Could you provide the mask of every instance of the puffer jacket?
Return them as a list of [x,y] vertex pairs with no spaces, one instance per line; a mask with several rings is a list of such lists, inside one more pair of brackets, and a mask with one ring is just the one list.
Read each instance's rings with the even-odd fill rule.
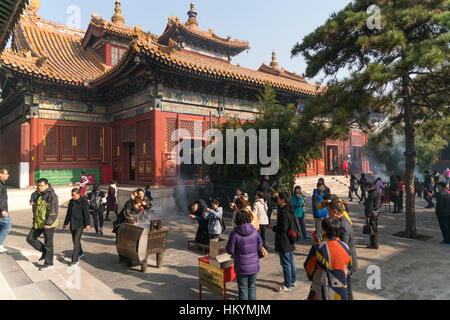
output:
[[33,205],[33,225],[34,229],[44,229],[45,226],[48,226],[52,229],[57,228],[59,223],[58,218],[58,198],[53,188],[50,186],[44,191],[39,193],[37,199],[36,204]]
[[268,212],[268,206],[264,199],[259,199],[255,201],[253,209],[258,219],[260,225],[264,226],[269,225]]
[[259,258],[258,252],[262,247],[262,240],[259,234],[251,224],[244,224],[236,227],[230,235],[226,248],[226,252],[231,255],[234,255],[235,269],[236,274],[241,275],[251,275],[259,273],[260,269]]

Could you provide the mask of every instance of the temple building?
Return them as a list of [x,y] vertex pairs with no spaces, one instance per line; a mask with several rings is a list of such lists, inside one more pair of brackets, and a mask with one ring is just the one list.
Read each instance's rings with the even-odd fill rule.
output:
[[[70,184],[79,180],[80,171],[95,175],[97,183],[108,183],[112,176],[122,184],[139,185],[174,185],[181,176],[188,184],[203,173],[200,166],[176,165],[170,151],[178,143],[170,140],[175,129],[185,129],[191,135],[179,138],[203,143],[203,133],[212,126],[231,118],[250,121],[259,113],[257,94],[268,82],[276,91],[280,103],[292,103],[301,108],[318,90],[317,85],[306,81],[303,77],[280,68],[274,51],[270,64],[263,63],[258,71],[233,64],[233,58],[250,49],[249,42],[216,35],[213,30],[199,30],[198,15],[193,2],[188,12],[188,20],[183,23],[176,17],[170,17],[164,32],[159,36],[128,25],[122,14],[120,1],[115,2],[114,16],[108,21],[94,14],[86,31],[72,28],[42,19],[39,15],[40,1],[31,0],[14,29],[11,48],[4,51],[0,57],[0,82],[2,93],[0,108],[0,166],[10,169],[12,184],[22,187],[35,185],[37,178],[46,177],[54,185]],[[369,169],[362,147],[366,144],[366,136],[357,129],[351,129],[348,141],[328,141],[324,148],[325,159],[314,161],[305,174],[310,175],[327,174],[350,153],[360,171]],[[194,122],[202,122],[200,129]]]

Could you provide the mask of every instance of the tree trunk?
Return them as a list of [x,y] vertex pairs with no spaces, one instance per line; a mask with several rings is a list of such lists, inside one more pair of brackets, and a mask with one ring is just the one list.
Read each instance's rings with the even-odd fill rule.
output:
[[403,83],[405,92],[404,107],[405,137],[405,164],[406,162],[405,174],[406,207],[406,228],[405,233],[408,238],[417,238],[418,234],[417,234],[415,210],[415,190],[414,181],[415,177],[416,157],[415,133],[413,115],[413,111],[410,102],[410,90],[409,81],[404,79]]

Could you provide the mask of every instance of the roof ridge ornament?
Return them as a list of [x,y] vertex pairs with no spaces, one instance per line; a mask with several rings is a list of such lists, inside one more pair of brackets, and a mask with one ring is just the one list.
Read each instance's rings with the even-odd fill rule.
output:
[[198,28],[199,23],[198,25],[197,14],[198,14],[195,8],[195,5],[193,0],[190,5],[190,9],[188,12],[188,16],[189,18],[187,22],[186,21],[186,26],[196,27]]
[[119,25],[125,25],[125,18],[121,15],[122,11],[121,7],[120,0],[116,0],[115,3],[115,13],[111,20],[114,24]]
[[275,50],[273,50],[272,55],[272,60],[270,64],[270,67],[277,69],[278,69],[279,64],[278,63]]
[[40,8],[40,2],[37,0],[30,0],[29,5],[28,3],[27,9],[31,11],[33,13],[37,15],[37,13]]

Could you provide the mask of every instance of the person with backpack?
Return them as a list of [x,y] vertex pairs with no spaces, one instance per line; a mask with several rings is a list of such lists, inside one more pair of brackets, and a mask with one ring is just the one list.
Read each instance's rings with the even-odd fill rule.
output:
[[288,205],[291,197],[290,193],[286,191],[282,191],[280,194],[276,194],[278,201],[277,223],[273,228],[273,232],[275,232],[275,251],[279,253],[280,259],[280,263],[283,269],[284,281],[282,285],[274,290],[277,292],[286,292],[291,293],[293,287],[296,287],[296,266],[293,253],[295,250],[295,242],[297,238],[297,234],[295,234],[295,217],[292,206]]
[[300,186],[296,186],[294,190],[294,194],[292,196],[292,204],[294,208],[295,212],[295,215],[298,220],[299,226],[300,226],[303,239],[308,240],[305,222],[306,204],[306,202],[303,196],[301,187]]
[[205,217],[208,221],[208,232],[210,240],[215,239],[219,239],[224,230],[223,212],[223,208],[219,207],[220,203],[216,198],[211,201],[211,208],[207,208],[205,212]]
[[443,241],[442,244],[450,245],[450,191],[448,190],[445,182],[439,182],[438,187],[438,192],[436,195],[436,214],[443,237]]
[[253,207],[253,211],[256,215],[259,222],[259,233],[263,242],[263,247],[266,248],[266,241],[265,234],[269,224],[268,211],[268,206],[264,198],[264,195],[262,191],[257,191],[256,195],[255,196],[255,202]]
[[378,220],[381,210],[381,196],[376,190],[371,182],[366,182],[366,190],[368,193],[368,197],[366,201],[365,208],[366,225],[370,226],[371,231],[370,236],[370,245],[367,246],[368,249],[379,249],[378,234]]
[[103,234],[104,219],[103,216],[105,209],[105,204],[108,203],[104,192],[100,190],[100,186],[97,184],[95,184],[92,191],[88,193],[87,198],[89,205],[90,213],[93,217],[94,225],[96,233],[96,236],[102,236]]

